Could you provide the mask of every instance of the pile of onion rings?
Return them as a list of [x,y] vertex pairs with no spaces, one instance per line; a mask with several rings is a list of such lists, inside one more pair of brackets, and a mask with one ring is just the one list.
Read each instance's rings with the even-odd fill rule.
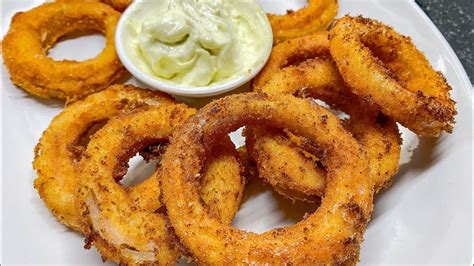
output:
[[[398,170],[401,139],[396,123],[385,116],[371,105],[350,92],[349,88],[345,85],[329,53],[329,44],[328,35],[324,33],[289,40],[274,47],[272,54],[266,66],[255,79],[253,89],[258,92],[287,94],[321,100],[332,107],[345,112],[351,117],[342,121],[345,127],[360,142],[369,156],[371,169],[370,175],[374,182],[376,191],[388,186],[392,177]],[[325,174],[314,162],[314,158],[320,158],[325,155],[316,148],[309,149],[289,139],[284,132],[275,133],[271,130],[260,127],[254,128],[248,127],[246,133],[248,150],[256,162],[260,175],[282,194],[293,199],[313,201],[315,196],[320,196],[324,194]],[[300,147],[290,148],[285,142]]]
[[[39,97],[75,100],[89,94],[106,88],[113,82],[127,73],[117,55],[114,43],[115,29],[121,14],[109,6],[101,3],[89,2],[79,2],[61,3],[53,2],[41,5],[26,12],[14,14],[11,26],[2,43],[2,50],[4,62],[9,72],[10,77],[14,84]],[[106,46],[98,56],[92,59],[80,62],[68,60],[56,61],[47,56],[47,52],[57,41],[71,33],[81,32],[92,30],[102,32],[106,39]]]
[[[163,213],[157,213],[162,206],[160,200],[160,187],[157,179],[153,176],[135,186],[124,188],[115,181],[122,179],[128,167],[128,158],[152,145],[160,144],[165,147],[175,127],[195,112],[193,109],[177,104],[168,95],[128,86],[115,86],[70,105],[56,117],[45,132],[35,150],[36,155],[33,165],[38,175],[35,186],[48,207],[60,222],[87,235],[87,245],[93,244],[101,253],[104,259],[127,264],[160,262],[165,263],[175,263],[179,254],[179,249],[176,245],[173,234],[168,231]],[[203,178],[201,199],[208,206],[210,214],[225,223],[230,223],[238,208],[244,187],[245,179],[241,176],[242,168],[236,151],[228,138],[224,138],[213,150],[213,154],[206,162]],[[127,217],[126,221],[117,217]],[[97,125],[103,126],[97,131]]]
[[[91,2],[101,2],[111,6],[112,7],[118,11],[122,12],[131,4],[132,0],[79,0],[80,1]],[[56,2],[77,2],[79,1],[78,0],[56,0]]]

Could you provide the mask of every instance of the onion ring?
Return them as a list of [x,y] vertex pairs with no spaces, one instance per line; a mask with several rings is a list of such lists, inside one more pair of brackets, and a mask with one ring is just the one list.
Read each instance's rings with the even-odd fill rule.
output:
[[[352,117],[344,121],[344,125],[367,151],[370,163],[370,175],[374,183],[374,188],[376,192],[389,185],[392,177],[398,170],[399,164],[401,139],[396,123],[383,115],[377,110],[351,92],[345,85],[329,55],[329,42],[326,34],[318,34],[289,40],[275,47],[266,66],[256,78],[254,82],[253,90],[259,92],[288,94],[322,100],[336,109],[342,110]],[[247,142],[251,156],[256,162],[260,176],[272,185],[281,194],[292,199],[314,201],[315,196],[320,196],[324,193],[325,173],[315,166],[315,161],[288,144],[288,137],[283,132],[276,135],[273,131],[260,127],[254,128],[250,127],[246,130]],[[317,159],[325,156],[313,148],[311,152]],[[278,139],[286,140],[274,142]],[[281,159],[275,161],[276,156]],[[289,172],[288,168],[295,170]]]
[[81,218],[75,207],[75,197],[78,187],[78,164],[83,154],[88,131],[93,131],[94,127],[102,124],[122,110],[130,110],[149,105],[158,106],[175,104],[172,98],[163,93],[141,89],[128,85],[123,86],[115,85],[103,91],[91,95],[66,107],[59,115],[54,118],[43,134],[35,149],[35,158],[33,162],[33,167],[36,171],[38,176],[34,183],[36,189],[46,205],[60,222],[74,229],[79,230],[79,222]]
[[[167,227],[166,216],[161,208],[159,183],[156,174],[137,185],[124,189],[117,181],[123,177],[129,158],[147,146],[168,140],[175,128],[196,111],[180,104],[174,104],[160,107],[151,107],[147,110],[140,110],[130,113],[120,114],[110,119],[108,123],[93,136],[81,162],[83,186],[77,202],[78,209],[83,211],[85,217],[82,229],[87,237],[88,245],[94,244],[106,260],[122,264],[145,264],[156,263],[166,265],[176,263],[179,253],[178,242],[173,234]],[[226,224],[231,222],[239,206],[244,186],[244,179],[241,175],[241,168],[236,150],[228,137],[213,149],[213,156],[207,158],[201,192],[201,198],[212,216]]]
[[287,39],[305,36],[311,34],[327,30],[337,14],[338,8],[337,0],[309,0],[308,6],[296,11],[288,11],[286,15],[280,15],[268,14],[268,18],[271,24],[273,31],[274,43],[277,44]]
[[[117,55],[114,43],[115,28],[121,14],[105,4],[88,2],[61,3],[53,2],[44,4],[28,11],[15,14],[9,30],[2,43],[3,57],[13,83],[34,95],[45,98],[53,98],[73,100],[106,88],[115,80],[123,76],[126,72]],[[71,60],[55,61],[47,56],[47,51],[61,38],[74,31],[96,30],[104,33],[106,40],[106,46],[98,56],[92,59],[80,62]]]
[[456,112],[455,103],[450,97],[449,93],[451,89],[443,75],[439,72],[434,71],[427,59],[414,45],[409,37],[402,36],[391,28],[377,21],[360,17],[351,17],[347,16],[338,20],[331,32],[331,53],[342,76],[353,92],[374,104],[387,115],[419,135],[426,136],[438,136],[441,131],[452,132]]
[[[170,144],[162,159],[160,175],[164,201],[170,221],[178,237],[199,264],[235,264],[240,263],[255,264],[339,264],[357,256],[364,231],[372,210],[373,188],[369,178],[368,159],[358,143],[342,126],[339,120],[332,113],[308,100],[301,99],[288,95],[248,93],[229,96],[210,103],[180,126],[174,134]],[[326,193],[318,210],[295,225],[271,230],[261,234],[246,232],[223,224],[207,213],[199,198],[199,183],[203,161],[217,138],[248,123],[253,124],[268,124],[281,126],[318,143],[326,153],[325,161],[328,171]]]

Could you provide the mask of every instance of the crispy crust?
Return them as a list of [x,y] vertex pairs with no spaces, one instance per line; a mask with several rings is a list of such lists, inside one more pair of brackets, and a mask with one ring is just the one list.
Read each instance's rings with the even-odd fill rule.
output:
[[78,188],[78,163],[83,156],[87,143],[82,143],[88,132],[94,125],[102,124],[119,112],[141,108],[148,105],[159,106],[175,104],[172,98],[163,93],[141,89],[128,85],[123,86],[117,85],[69,105],[57,116],[53,120],[43,134],[35,149],[35,156],[32,167],[36,170],[38,176],[33,184],[46,205],[60,222],[74,229],[79,231],[79,216],[74,204],[75,195]]
[[341,81],[337,74],[337,69],[326,64],[320,64],[319,68],[312,70],[318,72],[305,73],[294,67],[286,68],[290,66],[296,66],[310,59],[321,61],[330,61],[328,33],[324,32],[322,33],[305,36],[288,40],[275,46],[265,66],[262,70],[255,78],[253,82],[253,91],[259,91],[270,90],[279,85],[283,85],[281,91],[286,94],[293,93],[294,87],[302,86],[299,82],[304,82],[306,76],[311,74],[315,77],[320,76],[318,79],[314,78],[313,82],[321,82],[316,86],[321,86],[324,84],[335,84]]
[[[396,123],[382,115],[379,111],[355,95],[351,93],[340,76],[330,56],[328,35],[325,33],[289,40],[275,47],[267,65],[257,77],[253,86],[253,90],[259,92],[289,94],[301,97],[322,100],[335,109],[341,110],[350,115],[350,119],[344,121],[345,128],[350,131],[364,148],[370,158],[370,175],[374,183],[374,187],[376,192],[390,184],[391,178],[398,170],[399,164],[401,139]],[[257,164],[260,175],[271,184],[284,196],[295,199],[313,200],[315,196],[320,196],[324,194],[325,173],[314,166],[307,168],[308,156],[289,146],[288,142],[293,143],[286,134],[280,132],[277,136],[265,127],[248,128],[246,135],[250,153]],[[288,167],[305,170],[305,181],[293,171],[289,171]],[[317,152],[311,151],[315,158],[320,158],[325,155]],[[287,139],[286,143],[282,141],[275,143],[275,139]],[[287,169],[282,167],[283,163],[288,165]],[[280,160],[273,159],[280,156]]]
[[326,170],[318,165],[319,158],[307,156],[305,150],[289,139],[285,133],[280,130],[266,127],[249,127],[245,132],[247,146],[251,156],[258,166],[257,170],[259,174],[266,182],[270,183],[277,192],[293,200],[299,200],[311,202],[318,202],[320,196],[324,194],[326,179]]
[[309,0],[308,6],[296,11],[289,11],[284,15],[279,15],[269,14],[268,18],[271,24],[273,31],[274,41],[276,44],[291,38],[301,37],[304,36],[327,30],[337,14],[338,8],[337,0]]
[[[85,234],[87,246],[95,245],[105,260],[132,265],[147,263],[164,264],[174,264],[179,256],[179,244],[166,221],[160,199],[161,192],[156,174],[134,187],[123,188],[116,182],[126,173],[128,158],[151,144],[166,143],[175,127],[195,112],[192,108],[177,104],[166,94],[136,88],[132,86],[114,86],[70,105],[54,119],[37,145],[34,167],[39,175],[34,184],[43,200],[59,221]],[[227,224],[231,222],[239,206],[246,180],[241,176],[242,168],[235,148],[228,137],[213,148],[213,155],[206,161],[201,197],[210,214]],[[93,134],[89,143],[81,143],[84,136],[97,121],[104,121],[105,125]],[[101,182],[95,183],[90,180],[98,175]],[[121,202],[112,208],[108,204]],[[113,192],[113,197],[107,198]]]
[[[183,105],[174,104],[162,107],[152,107],[148,110],[119,115],[113,118],[100,130],[94,135],[80,164],[82,169],[80,177],[83,182],[77,201],[78,208],[84,215],[82,230],[86,235],[89,242],[99,250],[104,259],[122,264],[133,265],[150,264],[167,265],[176,263],[181,248],[173,232],[168,227],[166,213],[162,207],[160,199],[161,194],[157,172],[141,183],[132,187],[124,188],[116,182],[125,173],[122,168],[127,166],[128,159],[142,149],[154,143],[167,141],[175,128],[196,111]],[[204,176],[201,185],[201,198],[210,215],[226,224],[230,224],[239,206],[246,180],[241,175],[241,167],[236,150],[228,137],[212,148],[214,154],[207,158],[204,169]]]
[[[175,128],[196,111],[180,104],[175,104],[161,107],[151,107],[147,110],[139,110],[133,113],[121,114],[114,117],[100,130],[94,135],[80,164],[82,170],[80,176],[83,182],[76,205],[84,216],[82,228],[88,239],[100,252],[105,260],[109,260],[120,264],[135,265],[150,264],[167,265],[176,263],[181,248],[172,230],[168,227],[166,213],[161,204],[160,197],[161,193],[157,173],[139,184],[125,189],[116,182],[124,173],[123,168],[127,166],[128,159],[145,147],[158,142],[167,142]],[[202,201],[211,215],[226,224],[231,222],[239,206],[245,183],[241,173],[241,167],[236,150],[228,137],[212,149],[213,155],[208,157],[204,169],[201,196]]]
[[439,72],[434,71],[427,59],[414,45],[409,37],[402,36],[391,28],[377,21],[360,17],[353,17],[345,16],[337,21],[331,32],[331,53],[342,76],[353,92],[374,104],[387,115],[416,133],[423,136],[438,136],[441,131],[452,132],[456,112],[455,107],[455,102],[451,100],[449,93],[451,89],[443,75]]
[[206,159],[203,169],[203,176],[200,184],[201,188],[200,192],[203,202],[207,207],[208,211],[212,216],[226,224],[231,224],[235,215],[239,209],[246,181],[246,177],[244,167],[242,160],[230,138],[226,136],[224,139],[219,141],[212,149],[212,153]]
[[[114,43],[115,30],[120,14],[109,6],[101,3],[87,2],[81,2],[61,3],[54,2],[41,5],[26,12],[17,13],[13,18],[10,28],[2,43],[2,51],[5,64],[10,74],[10,78],[14,84],[39,97],[73,100],[106,88],[115,80],[123,76],[126,72],[117,55]],[[72,32],[91,30],[101,31],[106,37],[106,46],[98,56],[92,59],[80,62],[71,60],[55,61],[47,56],[47,51],[61,38]]]
[[[207,105],[178,128],[162,160],[161,181],[163,197],[171,224],[179,238],[200,264],[213,265],[245,263],[250,264],[339,264],[357,255],[364,231],[372,210],[373,187],[369,177],[368,159],[358,143],[342,126],[339,120],[330,112],[308,100],[301,99],[288,95],[270,95],[254,93],[234,95],[219,99]],[[316,142],[326,153],[325,163],[328,167],[328,179],[326,193],[318,210],[299,223],[287,227],[271,230],[261,234],[247,232],[222,224],[207,213],[199,198],[199,183],[203,161],[211,146],[218,137],[249,123],[266,123],[286,128]]]

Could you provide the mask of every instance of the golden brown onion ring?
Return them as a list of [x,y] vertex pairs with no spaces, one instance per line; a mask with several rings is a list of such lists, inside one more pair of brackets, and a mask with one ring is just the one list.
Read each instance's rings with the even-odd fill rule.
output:
[[[154,175],[137,185],[125,188],[116,181],[121,179],[126,171],[128,159],[150,145],[167,141],[176,127],[196,111],[183,105],[174,104],[160,107],[151,107],[147,110],[140,110],[130,113],[120,114],[110,119],[108,123],[93,136],[87,148],[86,155],[81,161],[80,165],[82,169],[80,177],[83,183],[77,205],[85,217],[82,229],[87,236],[88,244],[93,244],[101,253],[104,259],[123,264],[158,264],[167,265],[176,263],[179,253],[178,242],[173,233],[167,228],[166,217],[160,201],[160,188],[158,178]],[[204,168],[201,193],[202,200],[211,216],[228,225],[238,209],[244,186],[244,179],[241,175],[241,168],[235,148],[227,136],[222,143],[213,148],[213,155],[207,158]]]
[[345,16],[337,21],[336,25],[331,31],[331,53],[342,76],[353,92],[374,104],[387,115],[419,135],[428,136],[438,136],[441,131],[452,132],[456,112],[455,103],[450,97],[449,93],[451,89],[443,75],[439,72],[434,71],[427,59],[414,45],[409,37],[402,36],[391,28],[377,21],[360,17],[353,17]]
[[[342,126],[339,120],[332,113],[308,100],[300,99],[289,95],[249,93],[229,96],[210,103],[180,126],[174,134],[170,144],[162,159],[161,180],[164,201],[170,221],[178,237],[199,264],[213,265],[245,263],[250,264],[337,264],[357,256],[363,233],[372,210],[373,187],[369,177],[368,160],[360,145]],[[327,166],[328,174],[326,193],[318,210],[302,221],[294,225],[271,230],[261,234],[242,231],[222,223],[208,214],[199,197],[199,186],[203,161],[216,139],[244,125],[257,123],[272,125],[288,129],[296,134],[309,138],[319,145],[325,152],[324,162]]]
[[[396,123],[382,115],[379,111],[355,95],[351,93],[340,76],[329,54],[329,42],[326,34],[317,34],[289,40],[275,47],[266,66],[256,78],[253,89],[258,92],[290,94],[305,97],[322,100],[334,108],[343,111],[352,117],[344,122],[345,126],[363,146],[367,152],[370,160],[370,171],[376,192],[389,185],[392,177],[398,170],[399,164],[401,139]],[[275,143],[275,139],[288,139],[287,135],[280,132],[278,136],[265,127],[253,128],[249,127],[246,132],[248,145],[250,153],[257,163],[259,174],[282,194],[293,199],[313,201],[315,196],[320,196],[324,191],[324,173],[316,167],[313,161],[313,167],[305,166],[312,162],[307,155],[283,142]],[[297,175],[298,170],[304,171],[304,179],[301,178],[301,173]],[[325,155],[316,153],[314,157],[319,158]],[[289,172],[288,167],[296,170]],[[283,163],[289,166],[282,167]]]
[[34,183],[36,189],[46,205],[60,222],[78,231],[80,216],[74,206],[75,198],[78,187],[78,163],[82,157],[88,140],[88,132],[93,131],[122,110],[131,110],[149,105],[156,106],[172,105],[174,102],[171,97],[163,93],[141,89],[128,85],[123,86],[117,85],[69,105],[57,116],[53,120],[43,134],[35,149],[35,158],[33,162],[33,167],[36,171],[38,176]]
[[275,44],[279,43],[287,39],[305,36],[311,34],[327,30],[337,14],[338,8],[337,0],[309,0],[308,6],[296,11],[288,11],[288,13],[284,15],[279,15],[269,14],[268,17],[272,27],[274,40]]
[[[120,14],[109,6],[101,3],[85,2],[58,3],[53,2],[44,4],[28,11],[15,14],[9,30],[2,43],[3,58],[14,84],[37,96],[45,98],[55,98],[73,100],[106,88],[116,79],[123,76],[126,72],[117,55],[114,43],[115,30]],[[68,60],[56,61],[47,56],[47,52],[60,38],[74,32],[91,30],[100,31],[106,36],[106,46],[98,56],[92,59],[80,62]]]

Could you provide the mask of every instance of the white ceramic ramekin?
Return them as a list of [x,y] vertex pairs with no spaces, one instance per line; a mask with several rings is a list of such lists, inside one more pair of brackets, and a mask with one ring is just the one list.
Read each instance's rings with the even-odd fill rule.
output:
[[[162,79],[157,78],[143,71],[135,65],[128,55],[125,48],[126,37],[126,25],[127,19],[133,10],[135,5],[144,0],[135,0],[122,15],[117,25],[115,39],[116,50],[121,61],[129,72],[136,78],[151,88],[165,92],[174,95],[197,98],[213,96],[221,94],[230,91],[239,87],[246,83],[256,76],[261,70],[267,61],[271,53],[273,44],[272,41],[273,38],[269,38],[269,41],[265,50],[265,53],[262,57],[263,59],[259,65],[253,68],[250,72],[245,75],[239,75],[234,78],[213,85],[196,87],[180,86]],[[268,28],[270,37],[272,37],[270,23],[268,22]]]

